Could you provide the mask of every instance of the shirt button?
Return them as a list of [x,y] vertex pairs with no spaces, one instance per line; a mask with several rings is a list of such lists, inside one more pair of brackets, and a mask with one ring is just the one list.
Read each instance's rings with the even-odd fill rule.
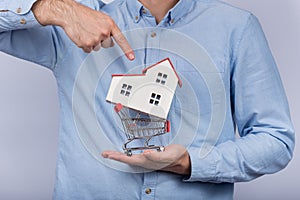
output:
[[145,14],[148,12],[144,9],[142,9],[142,13]]
[[145,191],[146,194],[150,194],[152,190],[149,188],[148,187]]
[[152,32],[151,35],[152,38],[156,37],[157,34],[154,32]]
[[21,19],[20,22],[20,24],[24,24],[23,25],[27,23],[28,22],[24,19]]
[[135,16],[135,20],[138,20],[140,18],[137,16]]
[[19,6],[19,9],[18,7],[16,11],[18,14],[22,12],[22,10]]
[[175,21],[175,19],[171,19],[170,23],[171,21],[172,25]]

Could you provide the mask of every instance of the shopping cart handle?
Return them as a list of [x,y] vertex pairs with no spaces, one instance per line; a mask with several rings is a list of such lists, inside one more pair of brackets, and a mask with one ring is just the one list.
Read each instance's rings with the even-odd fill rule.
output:
[[118,113],[122,110],[123,106],[121,103],[117,103],[114,108],[115,112]]
[[171,129],[170,125],[170,121],[168,119],[165,123],[165,132],[170,132],[170,127]]

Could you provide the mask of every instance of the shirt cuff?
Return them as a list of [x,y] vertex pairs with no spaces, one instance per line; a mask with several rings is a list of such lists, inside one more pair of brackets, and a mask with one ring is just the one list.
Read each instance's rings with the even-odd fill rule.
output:
[[9,1],[5,0],[0,2],[0,10],[7,10],[7,12],[0,12],[0,17],[2,17],[0,20],[1,24],[0,29],[9,30],[23,29],[36,27],[41,26],[36,19],[31,9],[32,6],[36,0],[19,0],[15,1],[7,0]]
[[183,180],[185,182],[194,182],[198,181],[205,182],[217,182],[216,179],[217,163],[219,155],[218,154],[216,150],[213,146],[206,146],[208,147],[198,148],[190,148],[189,147],[188,152],[190,156],[191,166],[191,175]]
[[38,0],[4,0],[0,2],[0,10],[7,10],[19,15],[23,15],[29,12],[30,12],[32,5]]

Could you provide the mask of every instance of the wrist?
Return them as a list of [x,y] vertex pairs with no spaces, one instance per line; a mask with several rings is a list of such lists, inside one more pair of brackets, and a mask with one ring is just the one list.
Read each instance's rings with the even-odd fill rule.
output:
[[33,5],[32,10],[38,22],[42,25],[55,25],[63,27],[66,23],[67,24],[66,20],[71,17],[70,16],[73,11],[74,13],[74,8],[78,3],[73,0],[37,0]]
[[180,158],[180,163],[179,163],[181,167],[180,166],[181,170],[181,174],[184,175],[190,175],[191,173],[191,163],[189,153],[186,151],[183,155],[181,159]]

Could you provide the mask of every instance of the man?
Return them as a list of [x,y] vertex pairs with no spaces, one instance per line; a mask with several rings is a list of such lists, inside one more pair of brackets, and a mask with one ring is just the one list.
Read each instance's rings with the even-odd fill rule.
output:
[[[264,174],[273,173],[285,167],[292,157],[294,145],[294,133],[290,119],[286,98],[275,64],[258,21],[251,13],[234,8],[219,1],[153,0],[118,0],[108,5],[92,0],[81,1],[82,5],[72,0],[9,1],[5,0],[0,3],[0,50],[30,61],[35,62],[52,70],[57,80],[61,107],[61,127],[54,199],[217,199],[232,199],[234,182],[251,180]],[[88,83],[93,74],[81,80],[82,66],[89,61],[88,53],[101,47],[111,47],[115,42],[119,45],[131,63],[122,58],[114,61],[117,65],[108,67],[102,72],[107,75],[119,70],[124,73],[131,70],[129,66],[149,65],[169,56],[183,79],[183,86],[195,93],[177,94],[179,101],[174,100],[169,116],[174,127],[172,137],[163,140],[170,143],[164,152],[147,151],[129,157],[116,151],[99,151],[99,157],[93,154],[84,134],[93,134],[88,123],[79,123],[94,110],[92,103],[76,105],[77,88],[81,97],[87,97]],[[103,97],[108,89],[109,77],[102,75],[95,89],[95,111],[100,125],[111,141],[116,144],[122,143],[122,139],[115,135],[118,130],[113,128],[113,118]],[[164,45],[181,41],[181,38],[192,38],[199,48],[190,59],[181,58],[176,52],[176,48],[163,49]],[[144,167],[150,171],[122,171],[118,164],[108,165],[100,160],[100,152],[109,164],[111,159],[134,166]],[[217,121],[214,112],[221,116],[222,130],[210,133],[212,121]],[[130,44],[138,40],[146,44],[145,48],[131,50]],[[195,68],[194,60],[200,63],[204,60],[207,65],[214,63],[211,68]],[[189,141],[179,143],[186,138],[172,139],[183,132],[187,135],[192,134]],[[235,138],[235,126],[237,126],[241,138]],[[174,33],[182,36],[172,40],[168,40]],[[213,87],[219,79],[222,83],[222,87]],[[181,48],[188,51],[186,44],[180,42]],[[201,118],[201,122],[193,121],[197,116]],[[192,103],[193,95],[199,105]],[[122,35],[121,31],[128,31],[129,34]],[[89,107],[87,112],[79,108]],[[140,28],[145,28],[140,35]],[[81,126],[87,131],[80,131]],[[130,32],[137,33],[134,37]],[[129,44],[126,39],[131,38]]]

